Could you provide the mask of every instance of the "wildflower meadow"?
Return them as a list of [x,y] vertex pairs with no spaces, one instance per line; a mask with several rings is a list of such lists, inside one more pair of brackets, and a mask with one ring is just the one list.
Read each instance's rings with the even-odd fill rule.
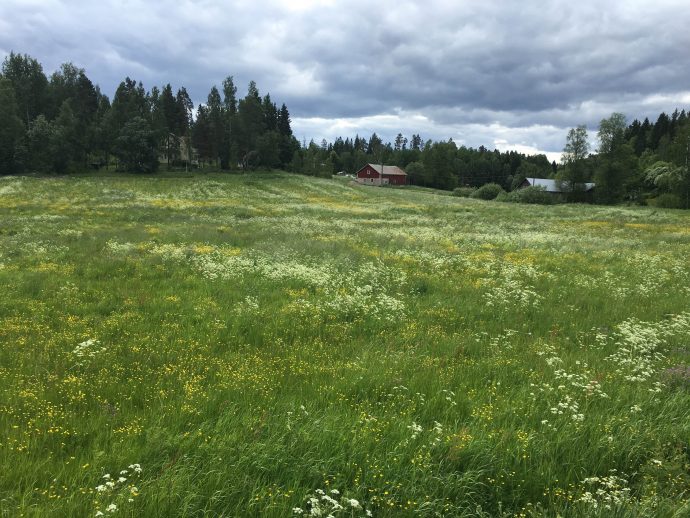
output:
[[531,206],[453,197],[419,189],[380,188],[278,173],[243,175],[0,177],[0,517],[93,516],[224,516],[679,517],[690,516],[690,213],[681,210],[577,205]]

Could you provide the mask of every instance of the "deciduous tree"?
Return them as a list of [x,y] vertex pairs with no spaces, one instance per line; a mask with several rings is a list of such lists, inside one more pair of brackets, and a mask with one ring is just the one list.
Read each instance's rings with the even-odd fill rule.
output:
[[561,189],[563,190],[570,201],[583,201],[584,198],[585,184],[589,178],[589,172],[586,166],[585,161],[589,152],[589,146],[587,129],[585,125],[581,125],[569,130],[562,156],[563,167],[559,172],[557,179],[561,185]]
[[22,55],[12,52],[5,59],[2,65],[2,75],[12,83],[15,93],[15,97],[20,115],[27,127],[37,116],[46,112],[47,91],[48,81],[39,62],[26,54]]

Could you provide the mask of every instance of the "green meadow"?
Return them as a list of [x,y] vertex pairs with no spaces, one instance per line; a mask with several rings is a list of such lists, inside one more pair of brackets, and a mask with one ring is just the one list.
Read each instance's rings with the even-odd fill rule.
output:
[[690,212],[641,207],[529,206],[459,198],[422,190],[379,188],[277,173],[252,175],[17,177],[0,179],[0,516],[259,517],[449,516],[690,517]]

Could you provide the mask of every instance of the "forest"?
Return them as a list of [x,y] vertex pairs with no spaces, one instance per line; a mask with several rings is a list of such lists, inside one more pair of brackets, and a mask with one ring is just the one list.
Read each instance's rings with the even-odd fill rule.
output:
[[352,174],[368,162],[385,163],[405,168],[411,184],[447,190],[476,188],[492,183],[507,191],[515,190],[526,177],[555,178],[563,183],[566,201],[585,201],[581,187],[586,181],[597,184],[592,201],[604,204],[627,202],[675,208],[690,208],[690,175],[688,171],[690,120],[685,110],[661,113],[655,122],[634,120],[629,124],[624,114],[616,113],[601,121],[596,135],[597,147],[592,147],[586,126],[573,127],[566,136],[561,163],[549,162],[546,156],[459,146],[454,141],[424,141],[418,133],[408,138],[399,133],[393,142],[384,142],[378,135],[338,138],[331,142],[299,142],[293,135],[289,110],[284,103],[279,107],[267,92],[263,97],[252,80],[244,97],[240,97],[232,75],[210,90],[206,102],[195,106],[184,86],[175,91],[170,84],[145,90],[143,84],[127,77],[118,87],[111,101],[75,64],[66,63],[48,77],[39,62],[30,56],[12,52],[3,62],[0,77],[0,174],[63,174],[93,169],[110,168],[133,173],[152,173],[160,169],[246,170],[274,168],[307,175],[328,177],[336,173]]
[[30,56],[11,53],[3,62],[0,78],[0,133],[2,137],[0,152],[0,170],[6,174],[32,172],[60,174],[115,165],[119,170],[137,173],[153,173],[162,165],[168,168],[210,165],[223,169],[259,167],[285,168],[300,145],[292,135],[289,113],[284,103],[279,109],[268,93],[261,98],[256,84],[251,82],[245,97],[238,99],[232,76],[225,79],[220,90],[213,85],[205,103],[196,106],[183,86],[175,92],[170,84],[145,90],[143,84],[128,77],[119,84],[112,101],[89,79],[84,70],[67,62],[48,78],[39,62]]

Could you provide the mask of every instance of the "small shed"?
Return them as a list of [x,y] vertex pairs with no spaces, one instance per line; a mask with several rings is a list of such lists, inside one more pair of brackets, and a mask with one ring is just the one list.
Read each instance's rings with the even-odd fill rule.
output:
[[368,163],[356,173],[356,178],[358,183],[372,185],[407,185],[407,174],[403,170],[396,166],[373,164]]

